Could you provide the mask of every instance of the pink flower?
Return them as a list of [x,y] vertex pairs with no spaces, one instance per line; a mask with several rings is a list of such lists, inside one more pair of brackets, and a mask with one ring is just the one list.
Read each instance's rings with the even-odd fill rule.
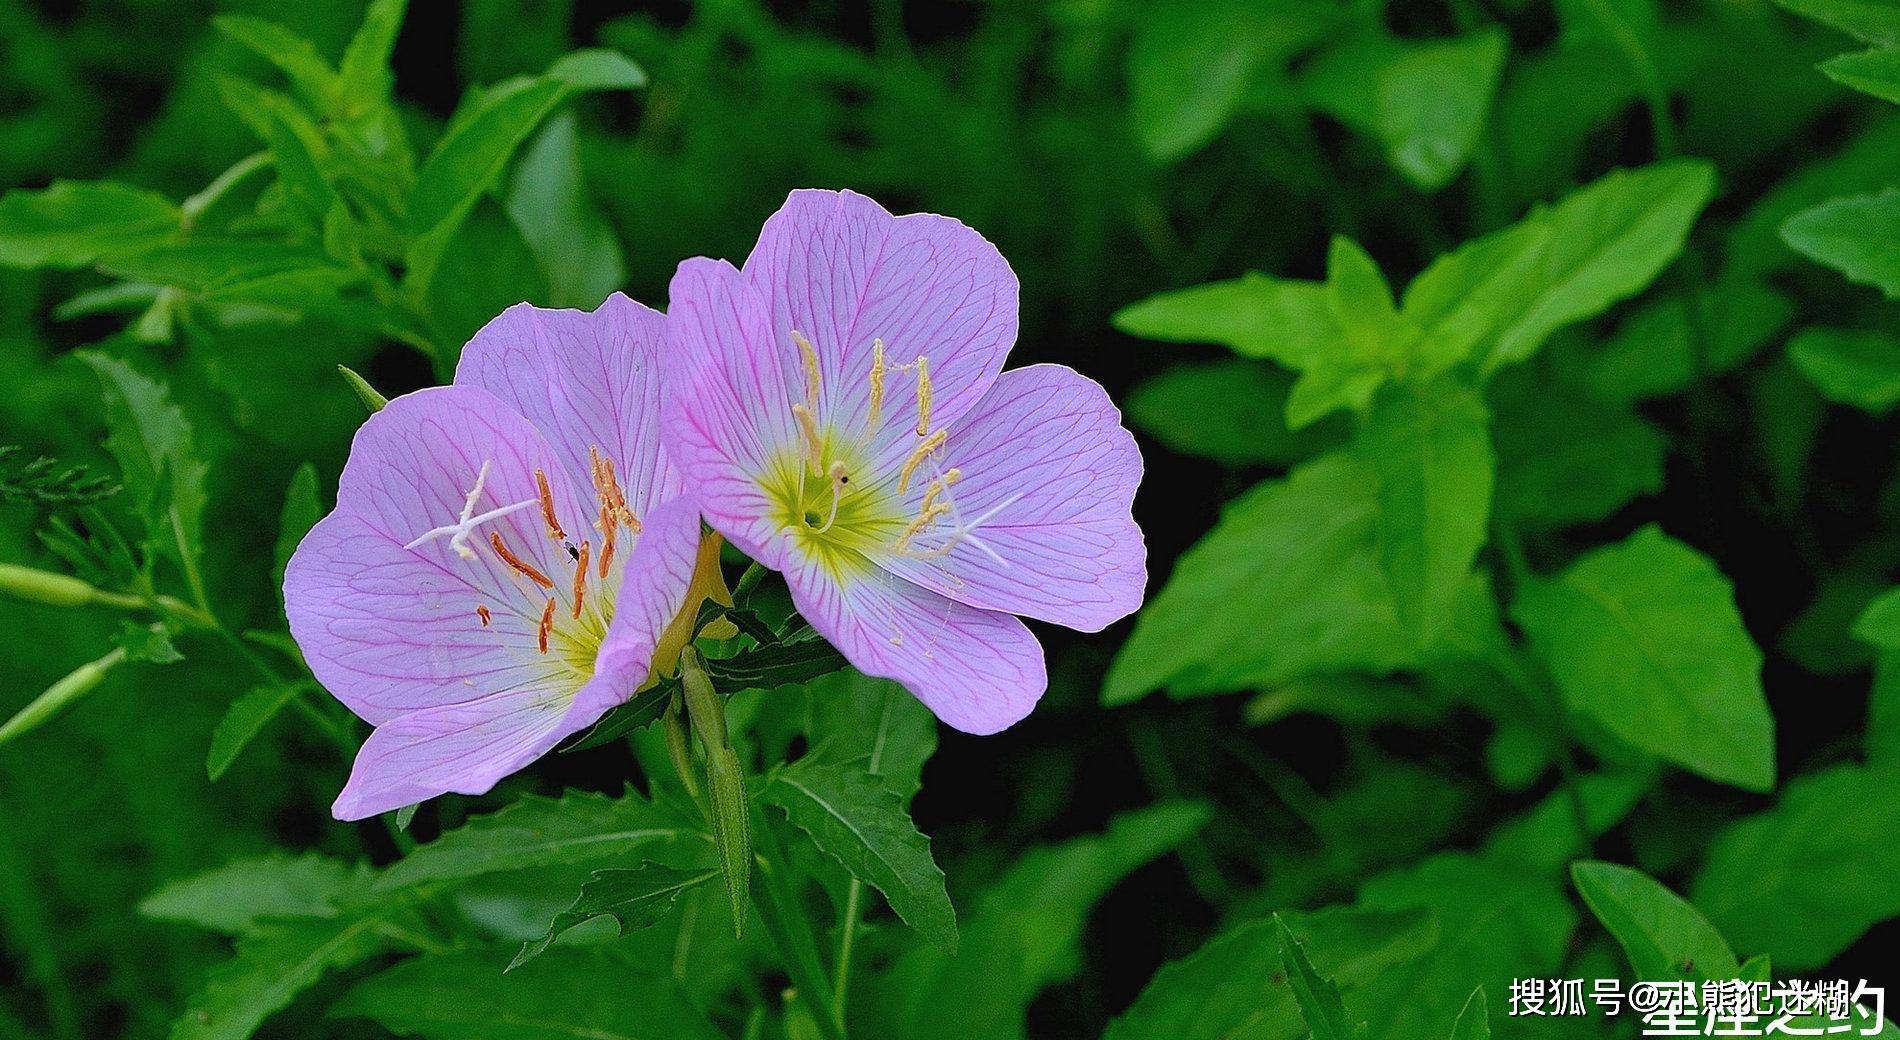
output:
[[1094,632],[1138,608],[1145,584],[1145,546],[1129,510],[1142,470],[1138,449],[1102,387],[1066,367],[1043,365],[1000,371],[1017,332],[1018,281],[995,247],[961,222],[927,213],[895,217],[861,194],[796,191],[765,227],[743,270],[705,257],[686,261],[674,277],[666,325],[669,361],[662,437],[709,523],[756,560],[785,574],[798,610],[861,671],[901,681],[949,725],[973,733],[995,733],[1026,716],[1047,686],[1042,649],[1016,614]]
[[308,534],[289,561],[284,591],[291,629],[318,680],[374,729],[332,811],[341,820],[361,819],[448,792],[480,794],[628,698],[648,680],[668,624],[682,612],[700,555],[700,520],[662,456],[657,433],[663,319],[658,313],[617,294],[593,313],[514,306],[479,331],[460,359],[454,383],[394,399],[360,428],[340,480],[337,508]]

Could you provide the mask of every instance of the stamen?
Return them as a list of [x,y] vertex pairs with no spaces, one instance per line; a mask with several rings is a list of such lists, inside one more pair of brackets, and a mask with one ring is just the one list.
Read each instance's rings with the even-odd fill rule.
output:
[[910,523],[893,545],[893,550],[901,553],[906,550],[911,540],[937,519],[949,511],[949,504],[940,502],[923,509]]
[[941,494],[947,493],[949,487],[961,479],[960,469],[952,468],[943,474],[929,485],[919,506],[920,512],[929,510],[934,500]]
[[807,383],[807,405],[814,413],[818,408],[820,385],[820,372],[818,356],[811,341],[795,328],[789,334],[801,352]]
[[898,481],[898,490],[901,495],[907,488],[910,479],[916,470],[930,454],[941,448],[947,439],[947,431],[939,429],[917,443],[912,453],[900,470]]
[[628,506],[615,477],[612,462],[599,451],[597,446],[590,446],[589,450],[591,474],[599,500],[606,514],[618,522],[626,524],[635,536],[641,532],[640,522]]
[[822,472],[822,444],[813,414],[804,404],[793,404],[792,411],[800,426],[805,442],[808,463],[813,473]]
[[506,545],[499,532],[491,532],[490,539],[491,545],[504,563],[542,587],[551,589],[555,585],[546,575],[514,554]]
[[548,480],[543,470],[537,468],[534,474],[537,485],[542,514],[551,538],[557,542],[566,542],[566,536],[555,514],[553,498]]
[[572,617],[579,618],[582,610],[590,552],[590,541],[583,540],[578,552],[572,586]]
[[546,603],[538,628],[538,645],[540,653],[545,654],[549,652],[549,642],[554,620],[555,601],[550,597]]
[[598,566],[599,577],[604,580],[607,576],[615,550],[618,525],[614,520],[611,510],[604,504],[602,504],[598,526],[603,533],[604,540]]
[[482,627],[486,628],[490,626],[492,620],[492,616],[490,610],[485,605],[477,604],[475,611]]
[[928,358],[920,354],[916,361],[918,383],[917,388],[918,418],[916,432],[919,437],[925,436],[930,428],[930,417],[932,394],[932,389],[928,369]]
[[869,405],[867,426],[875,430],[879,422],[883,397],[886,371],[886,362],[883,342],[880,337],[873,340],[873,359],[869,377]]

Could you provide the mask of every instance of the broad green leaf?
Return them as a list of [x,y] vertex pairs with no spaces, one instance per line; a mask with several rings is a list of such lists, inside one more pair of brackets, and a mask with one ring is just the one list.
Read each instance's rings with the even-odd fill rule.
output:
[[1155,157],[1167,162],[1185,156],[1214,138],[1242,104],[1250,87],[1327,30],[1332,22],[1331,11],[1321,5],[1282,0],[1258,3],[1241,0],[1195,0],[1143,8],[1128,54],[1129,114],[1137,140]]
[[125,487],[144,513],[150,537],[180,569],[195,600],[204,598],[204,589],[199,573],[207,464],[194,453],[192,428],[181,409],[173,402],[166,386],[138,372],[121,359],[95,351],[79,351],[75,355],[95,372],[103,387],[108,434],[105,445],[119,464]]
[[13,189],[0,198],[0,265],[21,268],[74,268],[86,266],[105,256],[141,250],[167,241],[178,235],[182,217],[179,207],[164,196],[128,185],[107,181],[87,182],[57,181],[40,191]]
[[1769,190],[1737,220],[1727,234],[1722,281],[1762,278],[1771,273],[1799,265],[1801,259],[1782,239],[1780,229],[1793,215],[1835,197],[1876,191],[1895,182],[1891,157],[1900,145],[1900,114],[1888,114],[1859,134],[1844,141],[1841,149],[1801,166]]
[[619,933],[652,925],[667,913],[681,895],[720,876],[717,869],[682,870],[649,862],[635,868],[618,868],[595,871],[585,883],[573,905],[554,917],[544,935],[526,944],[505,970],[512,971],[545,952],[561,933],[574,926],[598,917],[612,917]]
[[221,779],[242,752],[280,712],[310,687],[302,682],[259,685],[235,699],[213,731],[206,759],[207,777],[214,782]]
[[577,121],[570,112],[553,116],[521,154],[506,196],[506,210],[547,274],[551,306],[593,309],[626,281],[626,267],[619,239],[588,191],[582,176],[577,137]]
[[1900,44],[1900,11],[1884,0],[1776,0],[1782,7],[1804,17],[1818,21],[1869,43],[1885,46]]
[[441,342],[450,345],[436,357],[438,371],[451,374],[462,345],[501,311],[518,302],[546,303],[549,295],[547,273],[520,228],[497,201],[483,196],[463,215],[448,238],[449,250],[437,269],[439,277],[431,284],[427,303]]
[[946,891],[944,875],[930,856],[929,839],[919,832],[904,807],[904,799],[896,788],[858,764],[842,765],[817,762],[808,757],[776,772],[759,793],[760,800],[782,809],[793,824],[810,836],[817,848],[841,863],[849,873],[881,891],[901,918],[929,940],[954,950],[957,940],[956,916]]
[[1571,865],[1571,878],[1584,902],[1624,950],[1637,979],[1648,981],[1733,979],[1739,974],[1739,962],[1721,935],[1692,905],[1638,869],[1599,861],[1578,861]]
[[1493,381],[1494,433],[1497,455],[1496,512],[1514,523],[1531,528],[1554,528],[1604,520],[1636,498],[1662,491],[1667,438],[1658,428],[1626,408],[1602,402],[1550,383],[1512,379],[1508,373]]
[[658,844],[705,839],[704,832],[669,809],[630,791],[618,798],[596,793],[571,791],[556,799],[530,795],[492,814],[476,818],[417,849],[387,869],[377,888],[387,890],[436,881],[450,881],[527,867],[590,863],[625,858]]
[[434,1040],[645,1040],[650,1037],[671,1040],[724,1040],[724,1036],[686,999],[670,976],[639,969],[607,948],[556,949],[503,975],[504,961],[491,953],[475,952],[413,958],[357,984],[329,1009],[332,1017],[369,1017],[394,1034]]
[[1347,997],[1347,1011],[1370,1022],[1368,1035],[1393,1040],[1440,1040],[1449,1034],[1467,1001],[1473,981],[1503,993],[1514,978],[1548,976],[1559,969],[1577,918],[1555,880],[1466,853],[1441,853],[1417,865],[1375,878],[1361,888],[1359,908],[1392,911],[1430,909],[1439,920],[1438,941],[1424,956],[1379,973]]
[[369,875],[368,869],[314,853],[295,855],[280,851],[253,858],[235,860],[200,874],[169,882],[145,898],[137,908],[145,917],[190,925],[234,936],[256,932],[278,918],[336,918],[342,913],[336,901],[364,889]]
[[1810,327],[1796,334],[1788,343],[1789,360],[1828,400],[1880,415],[1900,403],[1900,339],[1879,331]]
[[555,62],[542,77],[519,77],[473,94],[453,116],[439,143],[420,167],[409,202],[410,243],[407,279],[420,292],[428,292],[458,227],[470,215],[479,199],[498,185],[510,159],[527,138],[558,106],[578,92],[637,88],[645,84],[645,76],[636,65],[613,51],[576,51]]
[[1350,1040],[1363,1034],[1364,1026],[1349,1019],[1337,985],[1315,971],[1303,948],[1281,919],[1276,916],[1274,920],[1283,963],[1289,984],[1313,1040]]
[[1532,283],[1516,304],[1484,357],[1484,367],[1491,369],[1522,360],[1532,355],[1552,331],[1598,313],[1643,289],[1680,252],[1692,223],[1714,192],[1714,172],[1706,162],[1674,159],[1634,170],[1617,170],[1526,218],[1549,229]]
[[1328,252],[1327,300],[1340,333],[1334,341],[1305,359],[1302,374],[1288,396],[1286,422],[1295,431],[1341,407],[1364,412],[1378,388],[1406,365],[1417,343],[1419,328],[1400,317],[1391,290],[1377,264],[1358,244],[1347,238],[1335,236]]
[[1135,388],[1123,403],[1128,421],[1173,451],[1215,459],[1229,466],[1265,465],[1291,466],[1342,442],[1349,425],[1344,415],[1295,432],[1287,429],[1284,409],[1293,378],[1276,366],[1238,359],[1201,364],[1178,364]]
[[1139,617],[1134,631],[1111,667],[1103,691],[1104,704],[1126,703],[1163,684],[1179,696],[1280,684],[1306,674],[1348,671],[1387,672],[1410,661],[1412,639],[1401,623],[1375,547],[1379,485],[1375,472],[1351,454],[1335,452],[1295,470],[1287,479],[1262,483],[1228,506],[1214,529],[1181,557],[1168,582]]
[[1494,468],[1488,428],[1490,416],[1476,392],[1444,378],[1426,386],[1398,387],[1379,398],[1354,439],[1352,449],[1377,476],[1379,484],[1375,539],[1379,560],[1391,586],[1398,614],[1423,647],[1449,622],[1449,609],[1485,540]]
[[1822,63],[1819,67],[1826,75],[1842,84],[1892,103],[1900,103],[1900,48],[1887,47],[1839,56]]
[[810,702],[812,754],[829,763],[853,763],[879,779],[882,785],[896,792],[906,804],[920,790],[923,767],[938,745],[937,723],[930,710],[896,682],[867,676],[849,667],[811,680],[805,686]]
[[[1588,360],[1585,373],[1591,392],[1608,401],[1627,403],[1684,392],[1697,381],[1736,370],[1759,352],[1793,316],[1797,308],[1791,299],[1759,283],[1725,284],[1691,299],[1669,295],[1640,307],[1620,324],[1615,334]],[[1691,305],[1700,309],[1696,317],[1690,314]]]
[[1246,704],[1243,717],[1250,725],[1266,725],[1296,714],[1307,713],[1329,717],[1353,725],[1407,724],[1420,725],[1442,716],[1442,709],[1403,683],[1349,674],[1305,676],[1260,693]]
[[324,918],[307,918],[265,925],[238,941],[234,957],[210,971],[202,991],[191,999],[183,1014],[174,1022],[170,1040],[245,1040],[271,1015],[289,1006],[298,994],[316,984],[325,974],[363,962],[381,951],[388,942],[377,929],[385,922],[377,914],[355,914]]
[[227,75],[218,79],[218,89],[225,103],[267,146],[288,200],[303,216],[306,229],[321,229],[340,201],[326,171],[330,150],[315,119],[292,98]]
[[1791,216],[1782,227],[1782,236],[1788,245],[1814,261],[1841,272],[1849,281],[1879,288],[1888,298],[1900,298],[1900,189],[1890,188],[1877,194],[1835,198]]
[[1024,1016],[1028,1005],[1045,987],[1074,977],[1081,964],[1080,940],[1091,908],[1130,872],[1179,845],[1208,820],[1207,807],[1195,803],[1169,802],[1114,817],[1107,831],[1028,851],[983,892],[965,917],[959,949],[954,954],[937,945],[914,944],[898,957],[876,990],[881,1028],[866,1035],[901,1036],[909,1040],[962,1040],[977,1035],[989,1040],[1019,1040],[1026,1036]]
[[1900,890],[1891,880],[1900,874],[1900,775],[1893,768],[1844,764],[1790,780],[1774,808],[1731,824],[1717,836],[1690,888],[1692,900],[1736,947],[1767,952],[1781,971],[1806,972],[1822,968],[1874,924],[1900,914]]
[[281,588],[287,562],[297,545],[321,517],[322,513],[317,491],[317,475],[314,465],[306,462],[294,472],[286,490],[284,505],[280,513],[277,539],[274,547],[272,576],[274,584]]
[[1325,283],[1286,279],[1251,272],[1238,278],[1163,292],[1122,308],[1112,318],[1117,329],[1132,336],[1159,341],[1223,344],[1244,357],[1274,360],[1289,369],[1300,370],[1314,357],[1334,349],[1343,332],[1329,302]]
[[273,21],[244,15],[222,15],[212,19],[212,24],[218,31],[272,64],[284,73],[292,87],[317,111],[328,111],[335,107],[341,91],[341,82],[337,72],[309,40]]
[[1472,992],[1454,1024],[1449,1040],[1490,1040],[1491,1034],[1488,1017],[1487,1002],[1483,986],[1479,985]]
[[362,23],[346,48],[339,64],[341,114],[348,118],[356,116],[373,107],[387,103],[393,87],[393,72],[390,67],[390,60],[407,5],[407,0],[370,0]]
[[1589,553],[1556,579],[1531,583],[1513,605],[1513,615],[1525,630],[1568,704],[1635,746],[1714,780],[1761,792],[1773,787],[1775,775],[1774,727],[1761,682],[1762,655],[1744,627],[1727,580],[1706,557],[1649,526],[1620,543]]
[[1277,918],[1281,918],[1311,956],[1315,969],[1349,990],[1393,965],[1415,957],[1436,939],[1436,922],[1428,912],[1393,914],[1334,907],[1314,913],[1288,912],[1273,919],[1248,922],[1219,935],[1191,955],[1161,967],[1131,1006],[1103,1033],[1103,1040],[1269,1040],[1296,1037],[1305,1031],[1284,967]]
[[1400,312],[1423,331],[1417,375],[1430,376],[1464,360],[1481,344],[1512,320],[1525,295],[1533,291],[1542,276],[1542,263],[1553,229],[1547,222],[1531,219],[1468,242],[1437,258],[1406,286]]
[[1411,46],[1375,74],[1377,133],[1385,145],[1388,161],[1420,189],[1433,192],[1449,183],[1467,163],[1485,121],[1504,65],[1506,38],[1502,30],[1492,29],[1455,39],[1437,40]]
[[[1651,771],[1586,773],[1576,779],[1573,791],[1560,788],[1523,813],[1495,827],[1484,845],[1485,856],[1496,862],[1516,864],[1531,871],[1555,873],[1568,862],[1589,853],[1584,836],[1593,841],[1626,819],[1655,784]],[[1584,813],[1580,824],[1577,810],[1580,804]]]

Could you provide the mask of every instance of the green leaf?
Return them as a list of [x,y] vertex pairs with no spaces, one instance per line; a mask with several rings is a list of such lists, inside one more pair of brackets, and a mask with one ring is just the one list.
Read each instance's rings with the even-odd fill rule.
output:
[[393,88],[393,73],[390,62],[408,0],[371,0],[362,23],[348,44],[339,64],[341,114],[351,117],[388,102]]
[[1732,824],[1718,834],[1690,888],[1692,900],[1737,947],[1767,952],[1783,971],[1808,972],[1824,967],[1876,923],[1900,914],[1900,890],[1890,880],[1900,873],[1900,775],[1891,768],[1845,764],[1790,780],[1775,807]]
[[1557,329],[1596,314],[1641,290],[1680,252],[1691,225],[1714,192],[1714,171],[1707,163],[1694,160],[1673,160],[1637,169],[1615,171],[1527,218],[1549,228],[1533,290],[1520,298],[1509,323],[1502,328],[1484,361],[1488,369],[1526,359]]
[[1379,399],[1353,441],[1352,449],[1378,477],[1379,485],[1375,538],[1380,563],[1389,581],[1399,615],[1421,647],[1427,645],[1449,620],[1450,608],[1486,538],[1494,466],[1488,429],[1490,416],[1476,392],[1446,379],[1425,386],[1396,388]]
[[1483,986],[1479,985],[1472,992],[1454,1024],[1449,1040],[1490,1040],[1491,1034],[1488,1018],[1487,1002]]
[[1658,428],[1626,408],[1602,402],[1556,384],[1500,377],[1492,383],[1497,469],[1495,508],[1499,515],[1527,528],[1546,529],[1605,520],[1634,499],[1662,491],[1667,438]]
[[1838,56],[1820,64],[1820,70],[1835,81],[1891,103],[1900,103],[1900,48],[1887,47]]
[[618,798],[596,793],[571,791],[556,799],[530,795],[490,815],[475,818],[411,853],[386,870],[377,888],[387,890],[440,881],[451,881],[522,868],[622,859],[657,844],[705,838],[704,832],[669,809],[630,791]]
[[548,295],[547,275],[520,228],[497,201],[484,196],[458,222],[448,240],[448,252],[440,264],[428,295],[428,305],[442,343],[454,345],[436,355],[437,370],[451,374],[462,346],[495,315],[517,302],[546,302]]
[[1865,753],[1869,765],[1892,767],[1900,764],[1900,655],[1891,650],[1883,650],[1875,655],[1873,681],[1869,696],[1865,740]]
[[1588,554],[1556,580],[1536,582],[1525,589],[1512,609],[1569,705],[1635,746],[1714,780],[1761,792],[1773,787],[1775,775],[1774,727],[1761,682],[1762,656],[1742,623],[1729,583],[1706,557],[1650,526],[1622,542]]
[[662,1037],[672,1040],[724,1040],[724,1036],[682,995],[671,977],[631,967],[625,958],[607,949],[556,949],[503,975],[503,962],[492,953],[474,952],[411,959],[357,984],[329,1009],[333,1017],[370,1017],[394,1034],[437,1040],[637,1040]]
[[[1662,297],[1640,307],[1619,325],[1614,336],[1588,360],[1585,376],[1592,392],[1607,400],[1626,404],[1687,391],[1696,381],[1736,370],[1757,354],[1796,313],[1795,303],[1786,296],[1758,283],[1723,284],[1690,300],[1679,295]],[[1689,307],[1698,306],[1700,314],[1692,318]]]
[[1871,602],[1854,622],[1853,634],[1856,638],[1881,650],[1900,650],[1900,587],[1886,591]]
[[1484,124],[1503,69],[1507,46],[1504,32],[1494,28],[1460,38],[1427,42],[1410,47],[1376,73],[1377,132],[1386,149],[1388,161],[1418,188],[1432,192],[1448,184],[1466,164]]
[[368,869],[314,853],[298,855],[277,851],[258,857],[235,860],[200,874],[166,883],[139,903],[139,912],[146,917],[191,925],[229,935],[243,935],[258,932],[274,920],[292,918],[335,918],[341,914],[337,901],[364,888]]
[[848,668],[814,679],[805,685],[810,701],[812,754],[821,761],[840,764],[854,763],[879,779],[880,785],[896,792],[906,805],[921,787],[922,768],[939,744],[935,716],[897,682],[870,677]]
[[324,918],[308,918],[266,925],[239,940],[234,958],[211,970],[202,989],[172,1026],[171,1040],[245,1040],[272,1014],[289,1006],[298,994],[316,984],[325,974],[365,961],[382,950],[387,942],[377,930],[384,920],[375,913]]
[[1273,360],[1295,371],[1304,368],[1311,359],[1333,349],[1343,334],[1324,283],[1276,278],[1258,273],[1249,273],[1239,278],[1163,292],[1122,308],[1112,317],[1116,328],[1129,335],[1166,342],[1211,343],[1223,344],[1244,357]]
[[548,276],[550,305],[593,309],[626,281],[627,271],[619,239],[593,199],[583,181],[577,138],[577,121],[571,112],[554,116],[527,147],[516,166],[507,195],[506,209]]
[[138,623],[130,621],[121,621],[119,630],[113,637],[113,643],[124,650],[128,661],[159,665],[172,664],[184,660],[184,656],[178,651],[166,626],[161,623]]
[[1347,992],[1391,967],[1417,957],[1437,939],[1435,916],[1425,911],[1387,913],[1334,906],[1314,913],[1291,911],[1275,915],[1275,919],[1248,922],[1223,933],[1187,957],[1162,966],[1135,1001],[1103,1034],[1103,1040],[1292,1040],[1306,1032],[1289,984],[1279,937],[1281,919],[1312,958],[1314,970],[1332,978]]
[[1815,20],[1853,36],[1865,42],[1886,46],[1900,43],[1900,11],[1884,0],[1776,0],[1781,6],[1799,15]]
[[340,201],[325,172],[330,152],[319,126],[308,112],[289,97],[227,75],[217,81],[222,100],[267,146],[288,200],[301,215],[307,231],[321,229]]
[[1811,327],[1798,332],[1788,345],[1789,358],[1797,369],[1829,400],[1881,415],[1900,403],[1900,339],[1877,331]]
[[1736,978],[1741,967],[1725,940],[1696,908],[1638,869],[1599,861],[1578,861],[1571,865],[1571,878],[1584,902],[1624,950],[1637,979],[1648,981],[1685,980],[1722,980]]
[[272,576],[274,585],[281,589],[286,565],[297,545],[321,517],[322,513],[317,491],[317,474],[313,464],[306,462],[295,471],[287,487],[284,504],[280,514],[277,539],[274,547]]
[[1349,1020],[1337,986],[1316,972],[1301,946],[1281,919],[1276,916],[1274,920],[1287,978],[1313,1040],[1351,1040],[1364,1034],[1364,1025]]
[[930,856],[929,839],[919,832],[904,808],[904,799],[895,788],[860,767],[817,762],[808,756],[775,773],[759,794],[762,800],[783,810],[791,822],[808,835],[820,850],[840,862],[851,875],[879,889],[904,921],[930,941],[954,950],[957,942],[956,916],[946,891],[944,875]]
[[1412,637],[1399,621],[1396,604],[1375,550],[1379,481],[1369,467],[1352,455],[1336,451],[1295,470],[1286,480],[1263,482],[1226,507],[1218,525],[1180,558],[1168,582],[1137,619],[1136,628],[1110,668],[1103,691],[1104,704],[1123,704],[1165,683],[1176,696],[1276,686],[1303,675],[1349,671],[1387,672],[1412,660]]
[[1293,379],[1277,367],[1238,358],[1210,363],[1176,365],[1133,389],[1123,404],[1127,421],[1173,451],[1212,458],[1232,467],[1255,465],[1291,466],[1340,443],[1348,426],[1345,417],[1290,432],[1285,421],[1286,402]]
[[269,62],[285,74],[292,87],[310,104],[320,112],[334,108],[341,91],[341,81],[336,71],[309,40],[275,22],[245,15],[223,15],[212,18],[212,25],[221,33]]
[[680,895],[719,876],[717,869],[681,870],[649,862],[638,867],[598,870],[583,884],[580,894],[571,906],[554,917],[544,935],[525,945],[506,969],[511,972],[544,953],[561,933],[574,926],[598,917],[610,917],[616,922],[617,934],[654,924],[670,910]]
[[303,693],[309,686],[302,682],[259,685],[235,699],[214,730],[206,759],[207,777],[214,782],[221,779],[242,752],[282,710]]
[[1554,231],[1549,222],[1534,217],[1466,243],[1434,260],[1405,288],[1400,313],[1423,331],[1418,373],[1427,377],[1462,361],[1514,319],[1525,297],[1541,283],[1543,259]]
[[13,189],[0,198],[0,265],[19,268],[77,268],[89,265],[102,257],[141,250],[166,242],[178,234],[182,217],[179,207],[164,196],[128,185],[108,181],[90,182],[56,181],[42,191]]
[[1889,299],[1900,298],[1900,189],[1888,188],[1880,193],[1832,199],[1790,217],[1782,227],[1782,237],[1790,247],[1818,263],[1841,272],[1849,281],[1879,288]]
[[90,367],[100,379],[104,394],[108,435],[105,445],[119,464],[125,486],[144,513],[149,536],[180,569],[195,600],[202,600],[205,594],[198,566],[202,545],[202,518],[206,503],[205,482],[208,466],[194,453],[192,428],[164,385],[140,373],[116,357],[90,350],[73,355]]

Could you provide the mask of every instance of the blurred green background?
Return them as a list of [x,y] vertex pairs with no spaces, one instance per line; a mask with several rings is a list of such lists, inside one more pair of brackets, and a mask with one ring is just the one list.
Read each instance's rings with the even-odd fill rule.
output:
[[[431,142],[471,88],[541,71],[576,46],[610,47],[647,70],[648,87],[578,96],[539,128],[451,245],[420,324],[402,333],[334,311],[257,318],[178,282],[152,296],[68,302],[109,283],[90,264],[0,260],[0,442],[110,473],[97,375],[65,354],[92,345],[167,378],[209,466],[203,568],[218,611],[235,629],[281,629],[271,564],[286,484],[307,461],[327,502],[362,407],[334,368],[348,363],[388,395],[435,383],[468,333],[511,301],[590,307],[616,286],[657,306],[680,258],[742,255],[791,187],[852,187],[891,208],[953,214],[994,241],[1022,278],[1023,333],[1012,364],[1059,360],[1107,384],[1140,436],[1149,471],[1135,510],[1149,538],[1153,591],[1237,494],[1344,439],[1342,415],[1290,433],[1281,418],[1292,375],[1214,346],[1164,345],[1117,332],[1116,312],[1159,292],[1253,272],[1320,279],[1333,235],[1353,237],[1399,285],[1438,256],[1616,169],[1682,154],[1712,161],[1718,188],[1683,254],[1643,297],[1560,333],[1537,359],[1489,389],[1501,470],[1586,442],[1581,474],[1502,490],[1552,501],[1520,508],[1530,566],[1543,572],[1653,521],[1709,557],[1729,580],[1764,666],[1781,774],[1791,776],[1857,757],[1874,654],[1849,628],[1900,565],[1900,487],[1885,393],[1849,393],[1789,361],[1790,334],[1811,324],[1891,331],[1895,307],[1783,244],[1783,220],[1834,195],[1876,191],[1900,179],[1900,119],[1815,70],[1849,38],[1759,0],[1469,0],[1341,3],[1219,0],[608,4],[569,0],[416,2],[394,47],[396,111],[411,140]],[[1031,719],[997,739],[944,734],[915,810],[954,883],[992,875],[1031,844],[1099,830],[1112,813],[1178,794],[1212,801],[1216,821],[1180,855],[1139,870],[1094,910],[1080,970],[1029,1006],[1030,1036],[1096,1036],[1165,961],[1187,954],[1235,915],[1348,900],[1368,876],[1442,848],[1465,848],[1554,792],[1558,776],[1522,726],[1461,701],[1419,718],[1316,696],[1289,709],[1233,697],[1100,706],[1102,679],[1130,624],[1096,637],[1038,628],[1051,654],[1052,693]],[[161,1036],[227,944],[134,911],[160,883],[272,848],[390,859],[396,852],[382,829],[334,824],[325,811],[347,768],[335,745],[289,715],[266,730],[218,784],[205,779],[209,734],[247,685],[231,648],[199,639],[178,665],[130,665],[50,725],[0,749],[0,1037]],[[278,20],[334,60],[363,18],[360,3],[0,2],[0,186],[111,178],[184,200],[261,146],[230,101],[225,76],[282,85],[272,65],[210,24],[219,12]],[[1716,831],[1776,799],[1676,773],[1595,848],[1685,888]],[[106,647],[119,619],[8,601],[0,606],[0,717]],[[615,791],[635,769],[624,748],[554,758],[477,806],[563,786]],[[1891,890],[1900,855],[1900,809],[1887,803],[1852,821],[1865,834],[1830,885]],[[1892,982],[1895,905],[1808,968]],[[58,568],[37,534],[58,509],[0,503],[0,560]],[[1565,946],[1571,968],[1606,964],[1602,935],[1580,933]],[[1566,496],[1595,477],[1623,489],[1573,509]],[[468,812],[463,800],[417,822],[425,838]],[[1399,114],[1367,90],[1401,71]],[[274,1021],[271,1035],[329,1035],[317,1021]]]

